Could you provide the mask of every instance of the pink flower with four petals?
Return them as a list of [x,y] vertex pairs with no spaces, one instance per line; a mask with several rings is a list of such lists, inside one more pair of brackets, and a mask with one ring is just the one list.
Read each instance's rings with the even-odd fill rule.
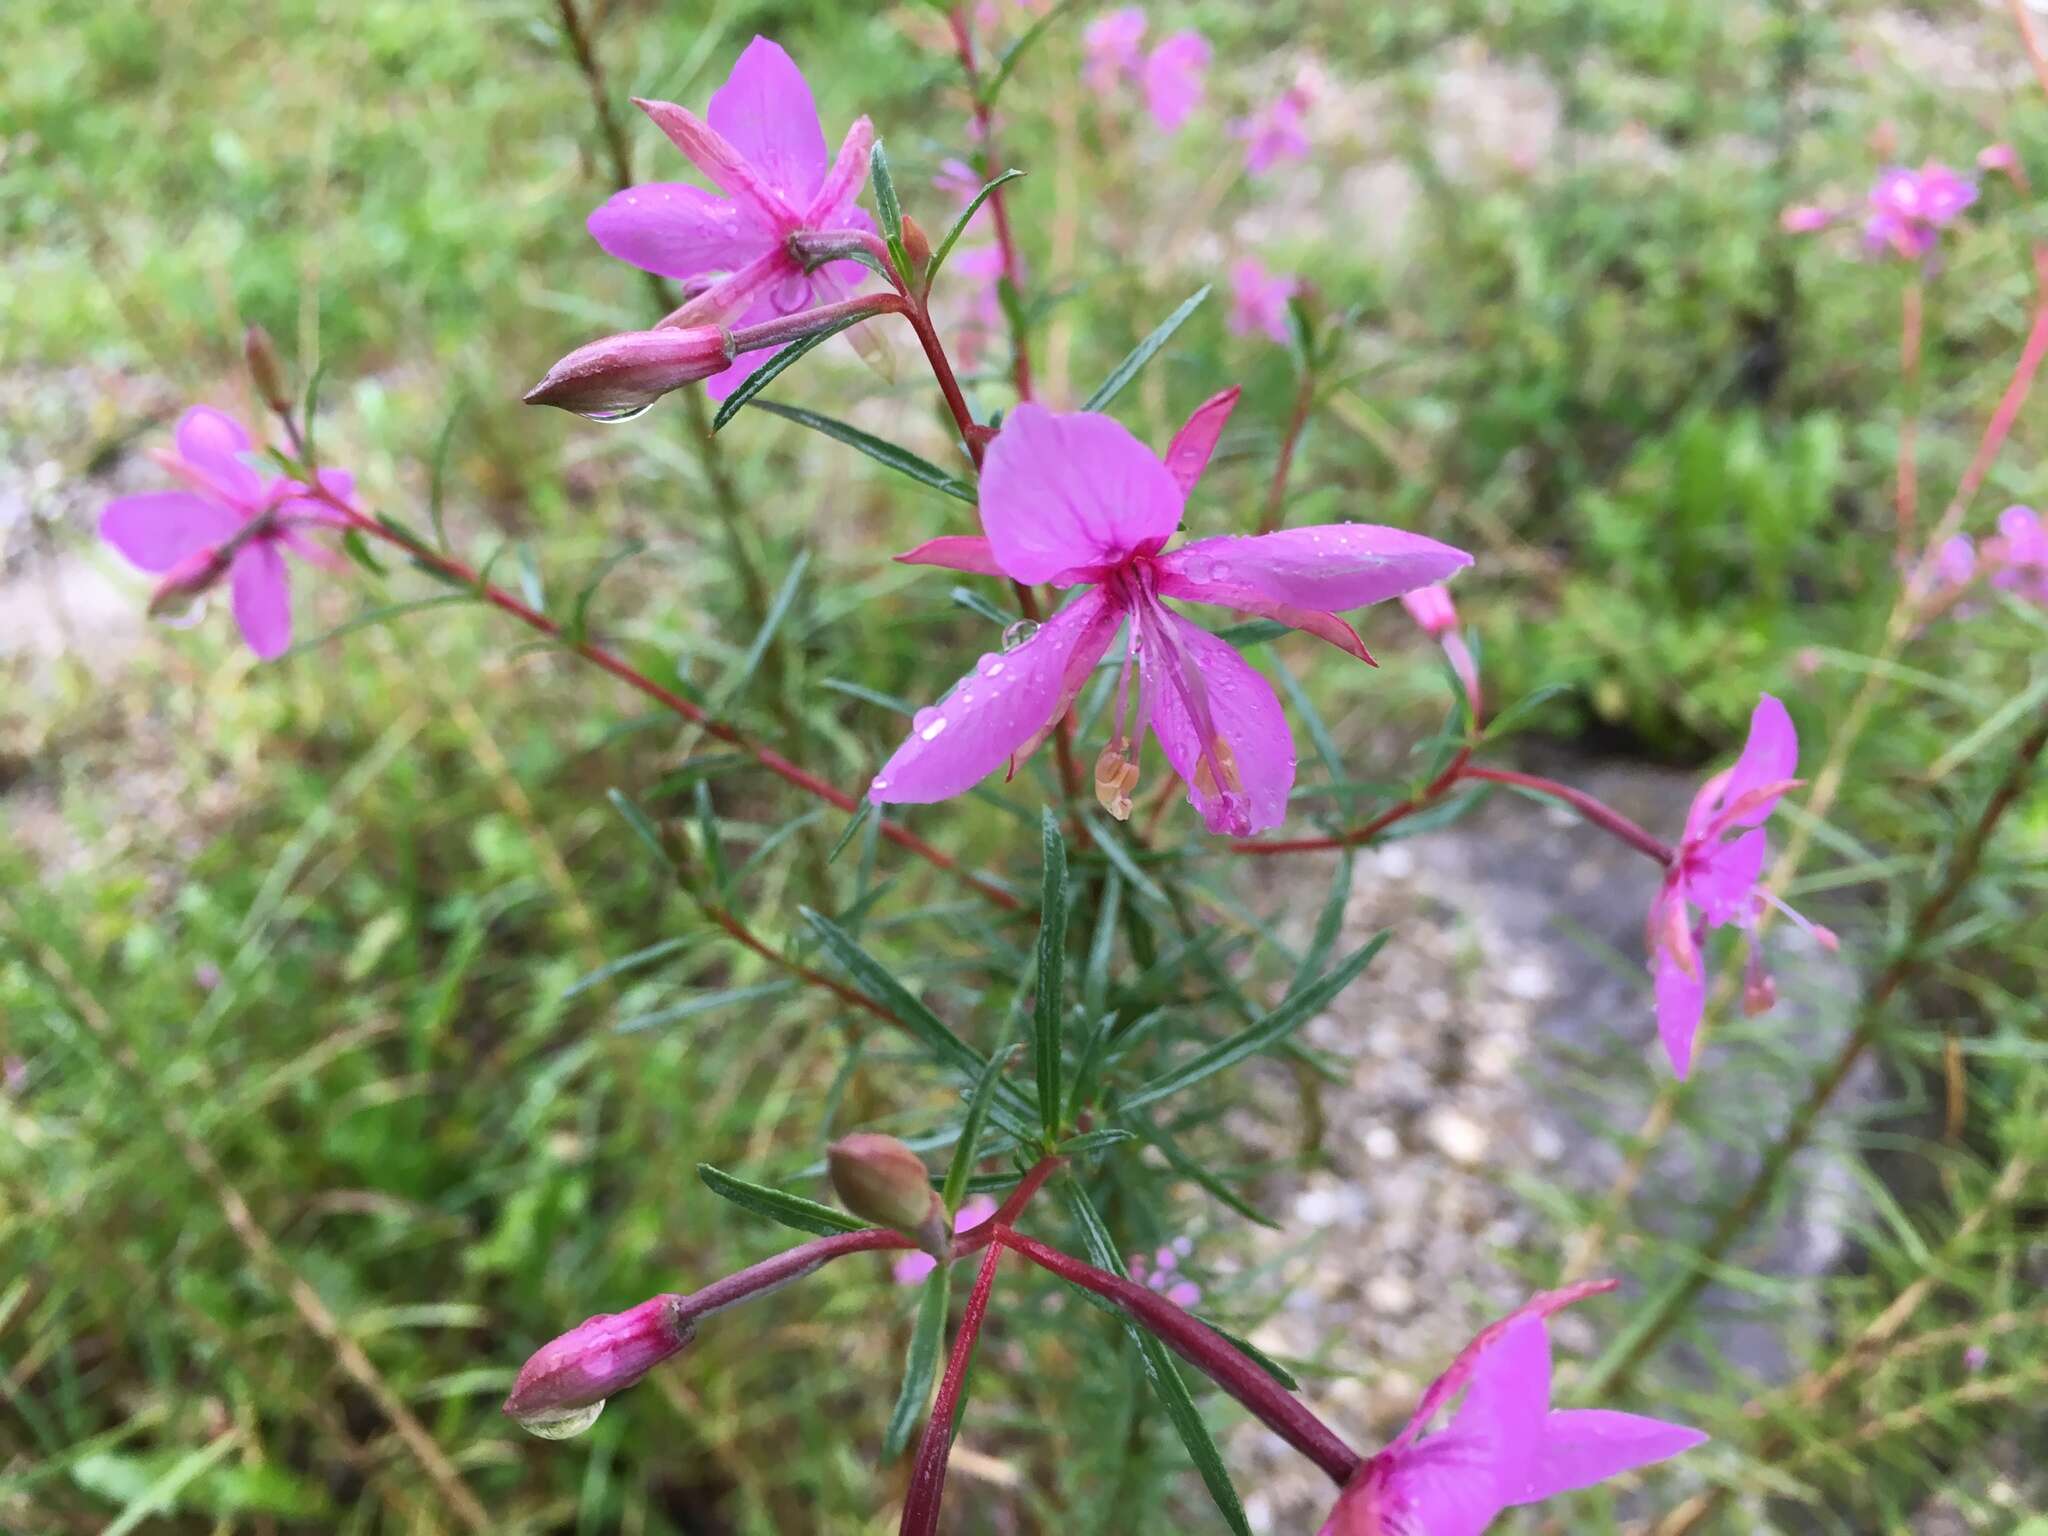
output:
[[[317,565],[334,566],[338,557],[307,538],[301,529],[337,526],[344,521],[334,509],[310,497],[307,485],[283,476],[267,477],[244,459],[254,449],[247,431],[232,418],[212,407],[198,406],[186,410],[175,431],[175,451],[157,453],[158,461],[191,488],[116,498],[104,508],[99,534],[136,568],[164,576],[152,604],[153,611],[202,594],[225,574],[230,584],[232,610],[244,638],[257,657],[271,660],[289,648],[292,630],[286,551]],[[321,470],[318,477],[325,492],[345,500],[352,492],[352,477],[342,470]]]
[[1889,251],[1914,260],[1925,256],[1934,248],[1941,230],[1978,199],[1977,186],[1941,163],[1928,161],[1919,171],[1897,166],[1885,170],[1871,190],[1864,229],[1866,246],[1876,252]]
[[[1410,1422],[1387,1447],[1360,1464],[1318,1536],[1477,1536],[1504,1510],[1596,1484],[1630,1470],[1664,1460],[1704,1443],[1708,1436],[1692,1428],[1644,1416],[1606,1410],[1556,1410],[1550,1406],[1552,1366],[1546,1323],[1549,1314],[1614,1284],[1599,1280],[1540,1295],[1482,1331],[1424,1394]],[[1466,1397],[1447,1427],[1432,1435],[1423,1432],[1461,1388]]]
[[[1743,751],[1733,767],[1706,780],[1690,808],[1683,836],[1650,912],[1648,926],[1658,1031],[1677,1077],[1687,1077],[1706,995],[1701,948],[1707,928],[1731,925],[1750,932],[1766,904],[1777,907],[1830,949],[1837,943],[1830,930],[1811,924],[1760,885],[1768,844],[1762,826],[1784,794],[1796,786],[1797,733],[1781,701],[1766,693],[1755,707]],[[1744,1006],[1751,1014],[1765,1012],[1775,1000],[1775,989],[1751,940]]]
[[[1012,772],[1055,726],[1125,624],[1131,630],[1114,699],[1110,741],[1095,764],[1096,792],[1106,810],[1126,816],[1148,726],[1211,832],[1244,837],[1282,822],[1297,765],[1287,721],[1271,686],[1224,640],[1170,611],[1165,598],[1207,603],[1288,623],[1369,661],[1363,642],[1337,612],[1397,596],[1468,565],[1470,555],[1417,534],[1374,525],[1346,524],[1200,539],[1164,553],[1238,395],[1234,388],[1199,406],[1161,458],[1105,414],[1054,412],[1028,402],[1013,409],[987,452],[979,494],[984,537],[944,536],[896,558],[900,561],[1085,589],[1018,647],[984,656],[938,705],[918,711],[910,734],[871,782],[869,797],[877,803],[931,803],[963,792],[1007,761]],[[1130,688],[1136,671],[1144,710]]]
[[1305,68],[1296,84],[1248,117],[1231,124],[1231,133],[1245,144],[1245,168],[1248,175],[1259,176],[1280,163],[1304,159],[1312,146],[1304,128],[1305,115],[1314,98],[1314,76]]
[[1289,341],[1288,306],[1300,286],[1295,278],[1271,273],[1257,258],[1247,257],[1234,263],[1231,270],[1232,308],[1226,324],[1233,335],[1264,334],[1280,345]]
[[[758,35],[736,61],[726,83],[712,95],[703,118],[671,102],[635,101],[723,195],[684,183],[646,183],[613,195],[589,217],[588,230],[608,255],[683,283],[694,295],[667,323],[753,325],[846,298],[867,274],[857,262],[833,260],[808,273],[790,245],[791,235],[849,230],[874,232],[873,220],[855,203],[866,182],[874,129],[864,115],[849,127],[836,158],[830,160],[810,88],[800,70],[781,47]],[[765,360],[766,353],[743,354],[706,384],[712,399],[723,399]]]

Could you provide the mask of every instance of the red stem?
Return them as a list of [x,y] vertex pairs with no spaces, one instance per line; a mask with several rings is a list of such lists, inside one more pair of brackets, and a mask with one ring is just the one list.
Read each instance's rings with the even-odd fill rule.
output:
[[1235,841],[1228,845],[1232,853],[1249,856],[1265,856],[1337,849],[1369,842],[1388,827],[1428,807],[1456,783],[1470,759],[1471,749],[1467,747],[1459,750],[1445,770],[1416,796],[1391,808],[1359,827],[1334,836],[1286,840],[1273,842]]
[[1341,1486],[1349,1481],[1362,1459],[1301,1402],[1214,1329],[1149,1288],[1089,1264],[1004,1226],[995,1232],[996,1243],[1011,1248],[1062,1279],[1111,1301],[1219,1386]]
[[1002,1252],[1000,1245],[988,1247],[952,1348],[943,1380],[922,1438],[912,1472],[900,1530],[902,1536],[932,1536],[937,1528],[955,1415],[976,1340],[985,1318]]
[[1298,443],[1307,423],[1313,405],[1314,373],[1304,365],[1302,370],[1289,422],[1269,489],[1264,512],[1259,527],[1259,533],[1270,533],[1280,526],[1282,507]]
[[867,1229],[819,1238],[800,1245],[720,1279],[681,1299],[678,1322],[691,1322],[811,1274],[828,1262],[858,1252],[914,1248],[912,1241],[889,1229]]
[[[742,751],[780,778],[844,811],[856,812],[861,801],[826,782],[644,675],[613,652],[587,639],[570,642],[559,625],[497,586],[484,582],[469,565],[419,544],[357,510],[315,483],[314,495],[343,516],[354,531],[383,540],[562,645],[719,740]],[[884,820],[881,835],[961,879],[997,906],[1014,911],[1021,905],[1016,898],[899,825]]]
[[1676,856],[1674,850],[1630,819],[1583,791],[1547,778],[1508,770],[1468,766],[1461,777],[1514,786],[1556,799],[1570,806],[1586,819],[1657,862],[1669,866]]
[[[959,58],[968,82],[980,146],[979,167],[984,182],[993,178],[996,160],[993,136],[993,114],[989,103],[984,99],[970,30],[964,8],[954,7],[948,10],[948,19]],[[997,187],[986,202],[992,214],[1004,275],[1015,293],[1021,298],[1023,279],[1006,205],[1006,188]],[[1014,386],[1020,400],[1032,400],[1032,378],[1026,338],[1021,327],[1013,326],[1011,330]]]

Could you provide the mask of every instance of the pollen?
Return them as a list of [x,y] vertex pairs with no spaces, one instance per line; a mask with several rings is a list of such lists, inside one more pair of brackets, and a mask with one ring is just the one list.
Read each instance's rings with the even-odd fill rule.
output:
[[1133,808],[1131,793],[1139,781],[1140,765],[1126,756],[1127,743],[1119,740],[1108,744],[1098,756],[1094,770],[1094,785],[1096,797],[1102,808],[1120,822],[1128,820]]

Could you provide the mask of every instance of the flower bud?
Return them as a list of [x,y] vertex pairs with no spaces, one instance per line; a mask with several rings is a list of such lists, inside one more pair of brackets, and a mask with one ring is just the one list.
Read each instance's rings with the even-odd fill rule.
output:
[[624,333],[606,337],[573,351],[554,365],[544,379],[524,397],[527,403],[555,406],[600,421],[623,421],[644,412],[658,397],[683,385],[721,373],[737,353],[730,331],[718,325]]
[[1457,614],[1448,590],[1441,584],[1433,584],[1401,594],[1400,601],[1414,622],[1434,639],[1457,627]]
[[931,1186],[926,1165],[910,1147],[894,1137],[873,1133],[854,1133],[828,1146],[828,1165],[832,1184],[842,1203],[855,1215],[913,1238],[923,1250],[942,1260],[950,1254],[950,1231],[943,1203]]
[[925,272],[932,258],[932,248],[928,236],[915,219],[906,213],[902,216],[901,225],[903,245],[912,270],[904,275],[906,282],[915,282]]
[[502,1410],[531,1432],[546,1438],[567,1438],[592,1424],[609,1396],[635,1384],[654,1366],[682,1350],[694,1336],[694,1326],[682,1318],[683,1297],[663,1293],[619,1314],[599,1314],[543,1346],[522,1367]]
[[147,611],[151,618],[174,620],[185,615],[200,598],[218,582],[228,569],[230,557],[226,551],[209,547],[196,552],[173,565],[164,575],[152,593]]
[[285,385],[284,370],[269,333],[261,324],[252,324],[246,329],[243,346],[245,363],[258,394],[271,411],[282,414],[290,411],[292,402]]

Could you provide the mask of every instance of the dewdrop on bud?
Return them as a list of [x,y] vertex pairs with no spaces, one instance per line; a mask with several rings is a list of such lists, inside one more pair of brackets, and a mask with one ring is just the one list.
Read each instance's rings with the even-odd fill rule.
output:
[[1127,743],[1113,740],[1098,756],[1094,769],[1094,791],[1099,804],[1106,812],[1120,822],[1129,820],[1133,807],[1131,792],[1139,782],[1140,765],[1125,755]]
[[258,394],[271,411],[281,414],[289,412],[292,403],[284,382],[284,370],[269,333],[261,324],[252,324],[245,331],[243,346],[245,363]]
[[912,1238],[922,1250],[942,1261],[950,1256],[951,1233],[943,1203],[931,1186],[929,1174],[921,1158],[901,1140],[877,1133],[853,1133],[827,1147],[830,1178],[839,1199],[854,1215]]
[[555,406],[603,422],[625,421],[644,413],[659,397],[683,385],[723,372],[737,353],[732,333],[719,325],[620,333],[588,344],[563,357],[524,398],[527,403]]
[[619,1314],[599,1314],[540,1348],[521,1369],[502,1410],[535,1436],[563,1440],[582,1432],[597,1420],[608,1397],[637,1383],[653,1367],[677,1353],[694,1337],[694,1327],[682,1317],[683,1297],[664,1293]]

